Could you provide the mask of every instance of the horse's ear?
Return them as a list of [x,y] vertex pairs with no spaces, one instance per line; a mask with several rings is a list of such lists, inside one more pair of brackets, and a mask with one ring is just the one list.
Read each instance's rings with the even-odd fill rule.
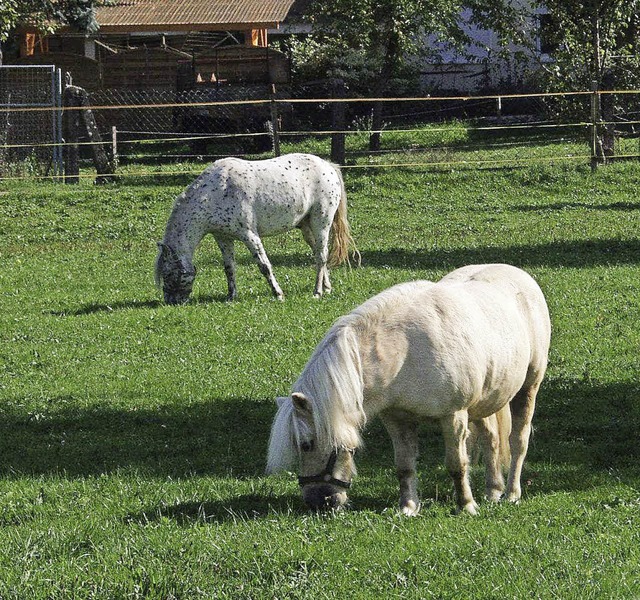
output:
[[295,409],[301,412],[311,412],[311,406],[309,401],[304,394],[298,392],[294,392],[291,396],[293,403]]
[[287,397],[277,397],[276,400],[277,407],[280,408],[290,399]]

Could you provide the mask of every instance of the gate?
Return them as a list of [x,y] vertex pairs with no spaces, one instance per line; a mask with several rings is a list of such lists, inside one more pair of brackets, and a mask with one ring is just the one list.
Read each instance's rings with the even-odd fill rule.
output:
[[0,67],[0,175],[4,166],[33,158],[41,165],[41,170],[46,174],[63,175],[62,144],[62,87],[61,70],[52,65],[10,65]]

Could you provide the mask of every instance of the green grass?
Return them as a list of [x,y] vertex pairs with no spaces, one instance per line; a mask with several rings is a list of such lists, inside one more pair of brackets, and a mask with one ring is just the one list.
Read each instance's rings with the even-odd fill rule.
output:
[[[155,179],[128,177],[121,184],[99,187],[8,182],[0,184],[0,560],[0,599],[96,598],[637,598],[640,594],[640,469],[639,334],[640,224],[640,165],[614,164],[595,172],[569,165],[507,170],[344,169],[353,231],[363,257],[363,268],[333,270],[334,294],[319,301],[312,299],[312,258],[297,232],[264,241],[287,301],[276,303],[248,253],[239,248],[238,302],[224,303],[226,288],[218,249],[206,239],[195,257],[198,271],[192,302],[182,307],[165,307],[153,285],[152,266],[171,203],[191,177],[159,173]],[[263,476],[266,448],[276,395],[285,395],[333,320],[393,283],[418,278],[436,279],[462,264],[487,261],[511,262],[533,273],[546,293],[552,315],[553,337],[548,375],[539,396],[534,435],[524,473],[524,498],[519,506],[482,504],[479,518],[453,515],[452,486],[443,464],[443,443],[437,427],[425,423],[420,471],[423,512],[415,519],[402,518],[396,511],[398,493],[389,441],[377,421],[367,428],[350,510],[330,515],[309,514],[302,505],[293,475]],[[472,474],[477,498],[481,499],[482,470]]]

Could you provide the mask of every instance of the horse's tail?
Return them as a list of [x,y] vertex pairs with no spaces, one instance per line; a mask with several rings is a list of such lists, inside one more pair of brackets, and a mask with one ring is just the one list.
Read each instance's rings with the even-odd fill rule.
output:
[[341,197],[340,202],[335,214],[331,229],[331,247],[328,262],[330,266],[336,266],[346,261],[349,261],[349,255],[351,249],[352,251],[354,260],[359,267],[362,258],[351,234],[351,230],[347,216],[347,207],[346,192],[343,178],[340,169],[337,165],[333,165],[339,177],[341,189]]
[[[509,438],[511,431],[511,414],[509,404],[507,404],[496,413],[487,418],[494,420],[494,424],[497,430],[498,440],[498,460],[504,469],[508,469],[510,464],[511,456],[510,451]],[[479,437],[478,427],[473,423],[469,423],[469,436],[467,440],[467,445],[470,462],[475,465],[479,463],[480,457],[482,452]]]
[[499,439],[499,460],[504,469],[508,469],[510,464],[511,459],[509,439],[511,431],[512,425],[511,413],[509,404],[506,404],[501,410],[496,413]]

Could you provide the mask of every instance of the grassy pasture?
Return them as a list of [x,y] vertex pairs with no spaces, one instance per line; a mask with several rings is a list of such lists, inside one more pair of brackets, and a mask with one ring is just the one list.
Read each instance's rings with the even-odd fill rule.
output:
[[[239,247],[238,302],[228,304],[221,260],[213,240],[205,240],[195,258],[199,271],[191,303],[181,307],[164,307],[153,284],[152,263],[173,199],[190,178],[161,175],[103,187],[14,182],[0,184],[0,505],[0,599],[91,598],[636,598],[640,596],[639,337],[640,242],[638,238],[640,165],[612,165],[594,174],[573,165],[503,170],[345,169],[352,227],[363,257],[363,268],[333,270],[334,294],[319,301],[312,299],[313,273],[310,254],[297,232],[264,241],[287,301],[276,303],[248,253]],[[549,372],[539,396],[534,435],[524,473],[524,498],[519,506],[482,504],[478,518],[453,515],[452,488],[444,467],[442,439],[436,427],[425,423],[420,468],[423,511],[416,519],[400,518],[395,509],[398,494],[389,440],[375,421],[368,428],[348,511],[332,515],[309,515],[302,506],[294,476],[264,477],[264,460],[275,396],[285,394],[333,320],[393,283],[418,278],[436,279],[458,266],[478,262],[510,262],[534,274],[547,296],[554,326]],[[483,471],[473,471],[476,499],[481,499]]]

